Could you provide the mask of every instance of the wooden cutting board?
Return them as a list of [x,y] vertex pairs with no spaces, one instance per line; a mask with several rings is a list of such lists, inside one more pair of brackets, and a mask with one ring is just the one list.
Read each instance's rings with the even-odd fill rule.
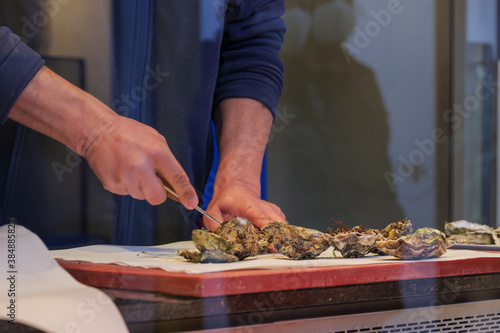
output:
[[170,272],[159,269],[149,269],[108,264],[95,264],[77,261],[58,260],[59,264],[79,281],[87,285],[98,287],[157,292],[182,296],[203,297],[268,292],[297,289],[320,288],[391,281],[469,275],[493,273],[500,272],[500,258],[471,258],[446,261],[439,261],[427,260],[419,262],[397,261],[389,263],[369,265],[282,269],[268,269],[229,271],[212,273],[194,274]]

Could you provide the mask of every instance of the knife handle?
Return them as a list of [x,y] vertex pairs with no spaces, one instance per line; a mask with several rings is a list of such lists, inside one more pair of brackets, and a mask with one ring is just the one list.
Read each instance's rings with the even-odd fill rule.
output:
[[171,187],[170,184],[164,184],[164,187],[167,192],[167,197],[175,201],[180,202],[179,196],[176,193]]
[[[169,184],[168,185],[164,184],[164,187],[167,192],[167,196],[172,199],[178,202],[180,202],[179,198],[175,191],[172,189],[171,188]],[[219,221],[210,215],[204,210],[199,206],[196,206],[194,209],[196,210],[205,216],[206,216],[211,220],[218,224],[219,226],[221,223]]]

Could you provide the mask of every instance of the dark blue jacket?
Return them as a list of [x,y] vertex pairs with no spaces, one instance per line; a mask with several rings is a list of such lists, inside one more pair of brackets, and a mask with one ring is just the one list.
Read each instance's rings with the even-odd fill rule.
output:
[[[207,181],[212,161],[214,143],[210,121],[213,111],[223,99],[233,97],[247,97],[259,100],[275,113],[283,81],[283,66],[279,56],[285,28],[280,16],[284,13],[284,1],[244,0],[187,1],[183,0],[155,1],[120,0],[113,3],[114,58],[114,99],[112,107],[119,113],[155,127],[165,137],[173,153],[184,168],[201,197]],[[127,244],[149,244],[170,242],[189,238],[192,230],[199,227],[198,215],[169,200],[160,206],[152,207],[144,201],[135,200],[128,196],[117,196],[106,191],[83,159],[56,141],[6,119],[10,110],[20,93],[44,62],[40,56],[21,43],[7,28],[0,27],[0,118],[3,123],[0,127],[0,217],[2,225],[12,218],[36,233],[51,247],[100,242]]]

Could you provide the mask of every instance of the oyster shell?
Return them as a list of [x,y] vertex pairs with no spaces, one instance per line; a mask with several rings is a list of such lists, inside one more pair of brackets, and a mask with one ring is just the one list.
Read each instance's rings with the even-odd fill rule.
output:
[[190,261],[206,263],[211,262],[233,262],[238,260],[242,260],[248,257],[257,255],[263,250],[256,231],[258,230],[246,219],[237,217],[228,220],[222,223],[217,229],[210,231],[197,229],[192,231],[192,239],[198,251],[192,251],[188,250],[178,251],[178,254]]
[[499,235],[498,231],[489,226],[463,220],[451,222],[445,223],[445,232],[449,240],[457,244],[489,245],[492,244],[500,245]]
[[475,232],[470,232],[459,234],[454,234],[447,237],[448,240],[456,244],[461,244],[482,245],[486,245],[497,244],[498,238],[494,234],[490,232],[477,231]]
[[343,228],[328,228],[327,233],[331,235],[333,240],[334,251],[333,253],[335,256],[335,250],[339,251],[344,258],[354,257],[356,258],[361,257],[373,250],[373,247],[376,241],[379,237],[379,231],[376,229],[365,229],[359,226],[356,226],[350,230]]
[[326,250],[331,246],[332,240],[331,236],[317,230],[291,225],[287,223],[279,221],[275,221],[264,226],[261,230],[267,240],[268,243],[272,243],[276,250],[294,260],[303,259],[311,259],[316,257]]
[[444,254],[451,243],[447,242],[445,234],[437,229],[429,228],[421,228],[411,235],[403,236],[397,239],[391,239],[383,238],[378,240],[375,244],[375,248],[385,253],[401,259],[420,259],[432,257],[438,257]]
[[446,222],[445,225],[445,233],[448,237],[454,234],[461,234],[469,232],[484,231],[488,231],[492,228],[491,227],[473,222],[471,222],[465,220],[461,220],[457,221],[451,222]]
[[341,253],[343,257],[348,258],[350,257],[359,258],[372,251],[374,245],[378,238],[378,235],[363,234],[355,232],[351,232],[344,234],[339,234],[333,237],[333,244],[336,250],[337,250]]
[[205,251],[203,252],[187,250],[179,250],[178,253],[179,255],[184,257],[189,261],[199,263],[225,263],[238,261],[237,257],[219,250],[213,251]]
[[406,219],[403,219],[403,220],[395,222],[389,224],[386,228],[382,229],[381,234],[384,238],[391,239],[397,239],[401,237],[412,233],[413,232],[413,228],[410,220]]
[[258,236],[259,230],[253,226],[251,222],[244,218],[236,217],[226,221],[218,228],[213,231],[216,234],[223,238],[229,245],[228,252],[236,256],[241,260],[247,257],[254,256],[262,252],[262,242],[260,241]]
[[260,251],[259,254],[266,253],[269,251],[270,247],[270,245],[266,237],[259,228],[255,228],[255,232],[256,232],[258,238],[258,242],[260,247]]

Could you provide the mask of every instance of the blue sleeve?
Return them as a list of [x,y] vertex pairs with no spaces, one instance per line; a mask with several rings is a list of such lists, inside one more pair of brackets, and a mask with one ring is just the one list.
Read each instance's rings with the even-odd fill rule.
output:
[[7,119],[9,112],[19,96],[26,86],[44,64],[44,60],[34,51],[21,41],[19,37],[11,32],[7,27],[0,26],[0,123],[4,123]]
[[283,84],[283,64],[280,57],[280,53],[286,28],[281,16],[285,12],[284,0],[247,0],[234,7],[229,4],[226,14],[224,33],[221,49],[219,75],[215,92],[214,106],[217,107],[220,102],[226,98],[239,97],[251,98],[258,100],[268,107],[271,112],[276,116],[276,110]]

